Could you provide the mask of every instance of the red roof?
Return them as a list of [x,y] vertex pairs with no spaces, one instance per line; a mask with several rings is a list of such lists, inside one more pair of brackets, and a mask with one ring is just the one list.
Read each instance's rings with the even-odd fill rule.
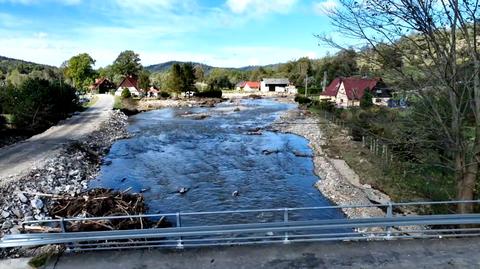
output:
[[260,82],[247,81],[245,84],[246,87],[247,85],[251,88],[260,88]]
[[358,100],[362,98],[364,94],[366,89],[370,89],[371,90],[376,87],[378,83],[382,80],[377,78],[370,79],[354,77],[350,77],[346,78],[336,78],[325,90],[321,95],[332,96],[336,96],[341,83],[343,83],[347,96],[349,100]]
[[134,87],[134,88],[138,89],[138,82],[135,78],[128,76],[124,78],[124,80],[120,83],[119,87],[126,87],[126,88],[130,87]]
[[242,81],[238,83],[237,84],[236,86],[241,88],[245,87],[246,83],[246,81]]

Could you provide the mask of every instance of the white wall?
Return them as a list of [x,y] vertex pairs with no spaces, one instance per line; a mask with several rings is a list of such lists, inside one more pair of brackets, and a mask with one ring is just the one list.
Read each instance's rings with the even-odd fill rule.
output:
[[247,92],[252,92],[260,90],[257,88],[252,88],[247,84],[246,84],[243,89],[243,90]]
[[[127,87],[128,90],[129,90],[132,96],[139,96],[140,94],[136,88],[134,87]],[[115,95],[117,96],[121,96],[121,94],[124,88],[126,88],[126,87],[120,87],[116,90]]]

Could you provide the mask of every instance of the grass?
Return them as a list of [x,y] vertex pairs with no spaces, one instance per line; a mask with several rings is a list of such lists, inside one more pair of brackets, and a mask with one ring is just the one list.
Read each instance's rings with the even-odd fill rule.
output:
[[119,96],[115,96],[114,98],[114,102],[113,109],[122,109],[123,107],[122,98]]
[[[377,189],[387,194],[395,201],[430,200],[449,200],[454,197],[455,185],[449,174],[442,171],[435,167],[426,167],[421,164],[414,164],[394,161],[388,164],[380,157],[370,152],[368,148],[363,147],[361,142],[352,141],[348,136],[346,129],[342,129],[338,126],[333,124],[326,124],[321,126],[325,133],[327,141],[325,148],[325,152],[331,157],[341,157],[360,177],[361,183],[368,184]],[[312,106],[309,111],[319,116],[324,123],[326,122],[323,111]]]

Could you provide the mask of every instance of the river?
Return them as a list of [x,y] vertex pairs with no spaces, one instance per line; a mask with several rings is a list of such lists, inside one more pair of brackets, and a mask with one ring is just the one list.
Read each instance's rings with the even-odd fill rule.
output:
[[[97,178],[90,182],[90,187],[105,187],[120,190],[131,188],[131,192],[143,192],[151,213],[159,213],[236,210],[241,209],[288,208],[323,206],[332,204],[313,185],[319,179],[314,173],[311,150],[306,139],[297,135],[280,133],[264,130],[284,111],[294,108],[294,105],[281,103],[270,100],[241,100],[236,103],[224,102],[212,108],[170,108],[146,112],[130,117],[128,127],[133,137],[115,142],[106,158]],[[290,219],[297,220],[343,218],[343,214],[338,210],[319,210],[315,211],[299,211],[291,214]],[[191,221],[205,224],[222,224],[247,221],[250,216],[226,215],[220,218],[216,216],[206,217]],[[253,217],[261,221],[278,220],[282,215],[263,213],[255,213]],[[188,191],[184,194],[178,193],[183,187]]]

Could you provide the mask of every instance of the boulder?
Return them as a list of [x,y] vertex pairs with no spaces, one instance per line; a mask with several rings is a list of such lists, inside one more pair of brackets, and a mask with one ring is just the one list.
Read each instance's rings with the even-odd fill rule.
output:
[[38,198],[36,198],[32,200],[31,201],[32,208],[33,207],[37,209],[42,209],[44,205],[42,200]]

